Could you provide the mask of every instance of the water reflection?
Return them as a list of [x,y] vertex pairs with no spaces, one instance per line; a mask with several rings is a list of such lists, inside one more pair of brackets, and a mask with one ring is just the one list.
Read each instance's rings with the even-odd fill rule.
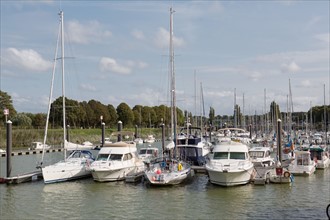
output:
[[[115,182],[103,183],[95,182],[91,179],[85,179],[77,181],[46,185],[41,181],[16,185],[0,185],[0,207],[1,219],[57,219],[61,218],[90,219],[114,219],[118,218],[139,219],[268,219],[295,219],[299,218],[316,219],[326,219],[325,209],[330,202],[330,169],[325,170],[319,170],[313,175],[309,177],[296,177],[292,185],[284,184],[270,184],[263,186],[258,186],[251,184],[234,187],[222,187],[209,183],[206,174],[197,174],[189,184],[169,187],[150,187],[143,183],[129,184],[122,182]],[[24,169],[33,167],[37,159],[36,155],[16,157],[14,166]],[[5,158],[1,158],[1,171],[5,172]]]

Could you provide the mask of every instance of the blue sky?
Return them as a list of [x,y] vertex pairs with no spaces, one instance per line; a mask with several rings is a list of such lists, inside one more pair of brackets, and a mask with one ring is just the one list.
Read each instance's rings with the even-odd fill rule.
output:
[[[244,114],[264,113],[264,90],[266,89],[267,111],[272,100],[280,105],[281,111],[286,111],[286,107],[290,78],[294,111],[308,111],[311,105],[323,105],[323,84],[326,88],[326,103],[329,104],[329,7],[329,1],[50,1],[11,1],[1,0],[1,89],[11,95],[16,110],[20,112],[46,112],[59,22],[58,11],[64,10],[66,89],[66,96],[71,99],[82,101],[97,100],[105,104],[112,104],[116,108],[121,102],[125,102],[132,108],[137,104],[152,106],[169,103],[168,75],[169,51],[169,9],[172,4],[174,11],[174,42],[177,106],[200,116],[200,84],[203,88],[204,105],[207,116],[211,105],[217,115],[233,114],[235,88],[237,104],[243,109],[243,93],[244,95]],[[58,67],[53,97],[57,98],[61,93],[60,72]]]

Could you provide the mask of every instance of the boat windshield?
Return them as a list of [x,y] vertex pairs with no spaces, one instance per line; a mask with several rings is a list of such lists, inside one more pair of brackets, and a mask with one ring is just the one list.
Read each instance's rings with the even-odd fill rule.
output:
[[97,161],[106,161],[108,159],[109,155],[110,154],[99,154],[97,158]]
[[234,159],[245,160],[245,153],[243,152],[231,152],[230,155],[230,159]]
[[312,151],[310,152],[311,154],[310,155],[312,160],[314,160],[316,157],[317,160],[321,160],[322,158],[322,152],[320,151]]
[[250,151],[249,153],[250,157],[255,158],[263,158],[264,154],[264,152],[260,151]]
[[120,161],[121,160],[123,155],[121,154],[111,154],[110,156],[110,160],[119,160]]
[[147,150],[145,149],[141,149],[139,153],[140,154],[146,154]]
[[153,150],[149,150],[151,149],[147,150],[147,154],[153,154]]
[[213,159],[228,159],[228,152],[215,152],[214,155]]

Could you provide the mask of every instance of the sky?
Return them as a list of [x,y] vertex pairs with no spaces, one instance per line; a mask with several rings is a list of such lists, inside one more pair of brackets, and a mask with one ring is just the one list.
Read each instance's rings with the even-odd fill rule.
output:
[[[210,107],[215,108],[215,115],[233,115],[235,100],[245,115],[261,114],[269,110],[270,103],[274,101],[279,104],[281,112],[286,112],[289,94],[289,80],[291,85],[291,94],[294,111],[308,111],[311,106],[329,104],[330,96],[329,44],[330,34],[329,16],[330,6],[329,1],[96,1],[58,1],[0,0],[1,31],[1,63],[0,90],[8,93],[12,98],[15,109],[19,112],[46,113],[49,96],[59,24],[59,10],[64,12],[65,72],[65,92],[67,98],[82,101],[96,100],[106,105],[111,104],[116,108],[122,102],[126,103],[132,108],[136,105],[150,106],[169,105],[169,41],[170,7],[175,10],[173,17],[173,39],[177,105],[180,109],[189,111],[196,115],[208,115]],[[61,96],[61,65],[57,61],[53,100]]]

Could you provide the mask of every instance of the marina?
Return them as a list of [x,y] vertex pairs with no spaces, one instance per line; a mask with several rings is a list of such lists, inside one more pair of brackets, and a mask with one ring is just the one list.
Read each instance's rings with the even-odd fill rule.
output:
[[[20,184],[0,184],[1,214],[1,219],[56,219],[61,212],[61,218],[77,219],[104,218],[130,219],[159,218],[174,219],[267,219],[327,219],[326,208],[330,201],[330,169],[316,170],[314,175],[307,177],[297,176],[291,184],[271,184],[259,185],[251,183],[245,185],[233,187],[224,187],[211,184],[206,174],[196,173],[191,181],[180,185],[165,187],[153,187],[143,182],[130,183],[123,181],[98,183],[91,178],[52,184],[46,184],[42,181],[36,181]],[[35,167],[42,155],[39,154],[17,156],[12,158],[13,168],[13,176],[18,173],[27,172]],[[45,153],[45,163],[53,164],[63,157],[63,152]],[[0,158],[1,166],[1,176],[5,175],[6,158]],[[156,142],[155,146],[160,147],[160,143]],[[141,144],[138,148],[147,147]],[[97,155],[97,150],[92,152]]]
[[[5,90],[0,89],[0,120],[5,122],[0,128],[0,219],[254,219],[330,219],[330,142],[329,121],[330,115],[326,92],[325,76],[329,71],[329,40],[327,12],[317,13],[330,5],[323,3],[315,10],[303,2],[304,10],[284,10],[283,6],[278,6],[278,13],[274,13],[274,2],[265,5],[261,2],[250,8],[243,4],[251,15],[237,9],[235,2],[228,4],[224,1],[190,3],[195,6],[188,10],[185,2],[178,1],[177,9],[160,2],[161,8],[153,2],[102,2],[89,3],[89,17],[83,17],[85,9],[69,10],[65,17],[61,2],[57,20],[50,16],[53,6],[41,16],[34,6],[23,6],[21,11],[6,2],[2,11],[8,21],[3,25],[6,29],[4,49],[4,66]],[[31,72],[49,72],[52,67],[47,113],[41,113],[41,101],[45,102],[45,75],[39,74],[41,84],[29,93],[31,82],[36,82]],[[26,10],[45,23],[36,22],[30,33],[40,33],[38,43],[22,31],[16,20],[30,21],[31,16],[21,15]],[[59,22],[53,65],[48,60],[52,30],[54,20]],[[79,52],[77,61],[79,76],[72,80],[70,60],[72,42]],[[157,67],[156,54],[168,49],[168,65]],[[11,78],[19,79],[20,74],[24,74],[24,85],[10,86]],[[165,7],[169,13],[169,27],[165,27],[164,11]],[[321,84],[323,88],[323,102],[320,107]],[[19,60],[36,61],[31,66]],[[259,14],[263,15],[253,21],[248,18]],[[294,16],[298,22],[293,23],[288,16]],[[65,8],[77,9],[66,2]],[[296,41],[303,36],[312,40]],[[287,25],[291,30],[275,28]],[[309,26],[303,33],[298,30],[305,26]],[[270,19],[269,14],[282,15]],[[39,100],[31,100],[37,93]],[[263,31],[253,28],[259,25]],[[258,22],[267,19],[267,24]],[[20,19],[11,19],[20,15]],[[182,58],[175,58],[182,53]]]

